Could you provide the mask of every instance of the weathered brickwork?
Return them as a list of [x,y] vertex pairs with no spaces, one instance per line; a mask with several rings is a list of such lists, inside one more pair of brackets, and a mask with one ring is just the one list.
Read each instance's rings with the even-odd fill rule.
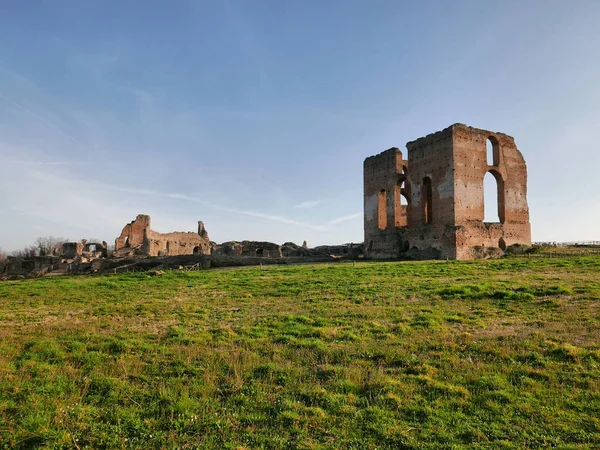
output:
[[203,222],[198,222],[198,232],[188,232],[158,233],[150,228],[150,216],[139,214],[136,219],[125,226],[122,231],[120,236],[115,240],[115,256],[139,255],[150,256],[174,256],[190,254],[197,254],[210,255],[211,251],[211,244]]
[[[407,256],[421,258],[473,259],[488,254],[497,254],[512,244],[531,245],[529,214],[527,202],[527,171],[524,159],[511,136],[474,128],[461,124],[456,124],[441,131],[407,143],[408,159],[404,160],[401,150],[393,148],[366,159],[364,163],[364,223],[366,256],[373,258],[397,258]],[[498,210],[499,222],[484,223],[484,176],[490,172],[497,181]],[[493,159],[488,162],[486,145],[488,140],[493,147]]]

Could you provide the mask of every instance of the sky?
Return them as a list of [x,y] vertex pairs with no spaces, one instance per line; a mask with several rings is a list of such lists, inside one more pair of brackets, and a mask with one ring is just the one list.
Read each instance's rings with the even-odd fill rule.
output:
[[20,249],[39,236],[59,236],[73,240],[98,239],[113,242],[125,224],[141,213],[152,215],[152,229],[162,232],[195,230],[202,219],[212,240],[307,241],[309,246],[363,241],[362,161],[368,156],[458,123],[513,135],[528,164],[528,193],[533,241],[600,240],[600,25],[600,4],[597,0],[409,1],[304,0],[134,1],[26,0],[0,3],[0,247],[6,251]]

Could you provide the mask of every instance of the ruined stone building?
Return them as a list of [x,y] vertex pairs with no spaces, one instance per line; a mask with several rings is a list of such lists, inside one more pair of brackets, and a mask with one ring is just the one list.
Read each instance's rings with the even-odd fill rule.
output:
[[225,242],[218,245],[215,244],[212,249],[212,254],[217,255],[236,256],[245,256],[271,258],[282,258],[282,247],[277,244],[269,242],[249,241],[246,240],[241,242],[233,241]]
[[100,243],[94,242],[88,242],[85,239],[79,242],[66,242],[62,244],[62,249],[61,256],[66,259],[70,259],[81,258],[89,260],[99,258],[106,258],[108,255],[108,245],[104,240]]
[[[473,128],[462,124],[455,124],[443,130],[407,143],[408,158],[404,159],[399,148],[391,148],[364,161],[364,227],[366,256],[372,258],[399,258],[405,256],[424,258],[472,259],[501,253],[506,247],[515,244],[531,245],[529,214],[527,199],[527,170],[525,161],[510,135]],[[484,176],[494,176],[497,188],[498,222],[484,222]]]
[[153,256],[173,256],[191,254],[197,254],[210,255],[211,251],[211,244],[203,222],[198,221],[198,232],[184,232],[158,233],[150,228],[150,216],[141,214],[136,217],[136,219],[125,226],[120,235],[115,241],[115,256],[132,256],[136,255]]

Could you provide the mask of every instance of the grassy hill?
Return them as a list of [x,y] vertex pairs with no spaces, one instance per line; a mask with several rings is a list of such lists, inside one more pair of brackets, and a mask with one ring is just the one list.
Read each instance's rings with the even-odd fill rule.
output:
[[158,274],[137,273],[87,277],[61,277],[0,283],[0,448],[232,448],[372,449],[425,448],[600,448],[600,256],[568,257],[508,258],[493,261],[453,262],[341,263]]

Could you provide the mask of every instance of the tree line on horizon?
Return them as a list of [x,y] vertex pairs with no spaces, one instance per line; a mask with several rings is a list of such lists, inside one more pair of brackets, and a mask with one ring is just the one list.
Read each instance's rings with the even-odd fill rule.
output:
[[[37,237],[31,245],[26,246],[21,249],[8,253],[4,251],[0,247],[0,261],[4,261],[9,256],[17,257],[26,259],[41,256],[60,256],[62,253],[62,247],[64,243],[72,241],[63,237],[46,236],[48,237]],[[102,242],[98,239],[88,239],[87,242]]]

